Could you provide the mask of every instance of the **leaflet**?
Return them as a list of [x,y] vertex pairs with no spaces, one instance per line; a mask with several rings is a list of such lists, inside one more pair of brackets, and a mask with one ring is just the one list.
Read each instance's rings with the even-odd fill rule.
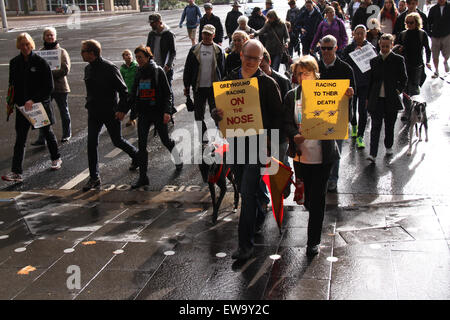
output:
[[50,125],[50,121],[46,112],[41,102],[32,105],[32,109],[30,111],[26,111],[24,106],[19,106],[17,107],[19,110],[23,115],[31,124],[35,129],[37,129],[45,126]]

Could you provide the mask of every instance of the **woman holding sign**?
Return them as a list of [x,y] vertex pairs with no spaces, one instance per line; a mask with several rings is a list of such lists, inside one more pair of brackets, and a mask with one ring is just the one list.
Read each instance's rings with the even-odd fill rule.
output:
[[305,189],[305,207],[309,212],[308,228],[307,255],[311,257],[319,253],[319,247],[321,239],[321,234],[325,208],[325,204],[327,189],[327,184],[333,163],[340,158],[338,149],[335,140],[309,140],[304,138],[301,133],[302,97],[302,80],[315,80],[319,79],[319,68],[315,59],[311,56],[303,56],[294,64],[293,71],[297,78],[299,86],[287,93],[284,103],[285,115],[284,123],[287,135],[291,143],[297,152],[293,161],[296,178],[303,180]]
[[51,129],[51,125],[54,121],[52,109],[50,104],[51,94],[53,87],[53,81],[50,67],[44,59],[34,53],[35,44],[31,36],[27,33],[22,33],[17,36],[16,46],[20,51],[19,55],[12,59],[9,66],[9,85],[14,91],[14,95],[12,103],[16,106],[16,121],[15,125],[16,137],[11,173],[1,178],[6,181],[23,182],[22,176],[23,170],[22,166],[24,158],[26,140],[31,124],[23,114],[19,111],[18,107],[24,107],[24,112],[29,112],[34,109],[37,103],[42,103],[49,121],[49,124],[43,127],[43,131],[52,160],[51,169],[56,170],[60,169],[62,164],[55,135]]

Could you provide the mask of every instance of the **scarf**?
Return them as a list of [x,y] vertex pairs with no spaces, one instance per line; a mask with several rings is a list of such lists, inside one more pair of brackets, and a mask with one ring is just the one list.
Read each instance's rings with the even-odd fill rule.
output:
[[47,50],[51,50],[56,48],[58,44],[58,42],[56,41],[53,43],[44,42],[44,49]]

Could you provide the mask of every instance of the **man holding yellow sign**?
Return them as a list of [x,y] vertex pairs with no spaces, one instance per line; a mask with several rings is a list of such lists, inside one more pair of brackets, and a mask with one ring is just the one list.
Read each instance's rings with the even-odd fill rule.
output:
[[[282,120],[282,102],[279,90],[275,81],[260,70],[259,65],[263,57],[264,47],[258,40],[249,40],[244,45],[241,52],[242,67],[230,73],[230,81],[214,83],[214,91],[216,102],[216,108],[212,114],[213,118],[219,122],[219,126],[230,143],[230,150],[234,155],[233,169],[240,194],[242,200],[238,231],[239,241],[239,249],[232,254],[232,259],[247,260],[253,255],[253,241],[257,214],[263,214],[257,204],[257,195],[260,189],[261,167],[268,159],[259,159],[262,155],[266,158],[267,152],[267,145],[263,143],[267,130],[267,138],[272,140],[271,146],[278,146],[279,142],[278,136]],[[236,149],[240,146],[246,146],[241,150]]]

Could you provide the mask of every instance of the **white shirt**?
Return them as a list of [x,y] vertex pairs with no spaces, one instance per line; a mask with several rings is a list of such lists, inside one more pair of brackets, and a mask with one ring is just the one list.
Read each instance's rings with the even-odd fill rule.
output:
[[154,58],[153,58],[156,64],[163,67],[164,65],[164,61],[162,61],[161,50],[160,43],[161,39],[161,35],[159,35],[157,34],[154,39],[154,49],[153,54]]
[[[322,148],[320,140],[312,140],[306,139],[301,145],[300,143],[301,156],[296,155],[294,161],[300,162],[306,164],[322,164]],[[302,104],[302,99],[300,96],[300,99],[295,101],[294,115],[297,125],[301,124]]]
[[199,87],[212,87],[212,73],[214,58],[214,45],[203,45],[202,43],[200,50],[200,72]]

